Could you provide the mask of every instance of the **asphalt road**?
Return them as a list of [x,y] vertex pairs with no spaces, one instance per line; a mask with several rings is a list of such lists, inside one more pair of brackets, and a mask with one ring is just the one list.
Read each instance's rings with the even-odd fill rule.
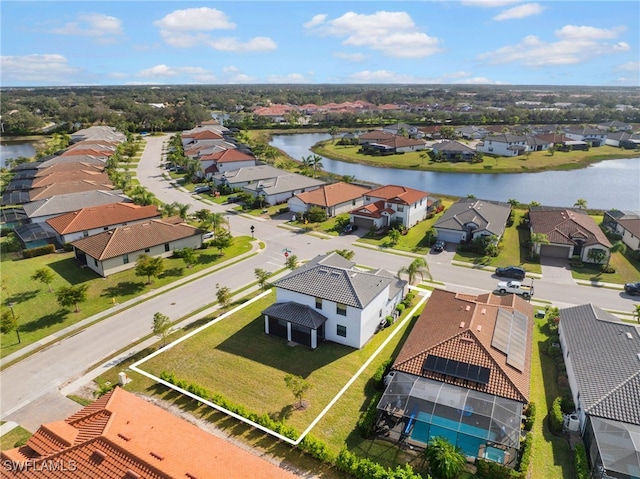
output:
[[[116,314],[72,336],[57,342],[0,372],[0,418],[25,424],[34,422],[31,403],[46,397],[50,414],[42,413],[40,407],[36,425],[46,421],[60,420],[67,415],[60,412],[69,408],[68,400],[57,393],[59,387],[83,375],[88,367],[99,363],[151,331],[153,313],[160,311],[175,320],[215,301],[215,285],[226,286],[233,290],[255,281],[254,269],[258,267],[272,272],[284,266],[283,250],[287,248],[302,261],[334,249],[350,248],[356,253],[354,260],[359,264],[395,271],[411,262],[413,258],[352,245],[357,236],[353,235],[324,239],[308,234],[302,234],[282,227],[286,220],[264,220],[229,214],[232,235],[250,235],[250,226],[255,225],[255,237],[267,246],[254,256]],[[563,307],[591,302],[603,308],[616,311],[631,312],[634,300],[614,290],[553,282],[543,279],[535,281],[536,296]],[[204,208],[217,212],[227,212],[224,206],[204,204],[197,197],[172,186],[163,177],[160,163],[163,143],[168,137],[149,137],[137,173],[139,181],[164,202],[176,202],[192,204],[191,212]],[[439,255],[430,254],[426,256],[433,278],[450,290],[477,293],[493,290],[498,279],[485,271],[450,265],[451,251]],[[56,396],[60,402],[56,406]]]

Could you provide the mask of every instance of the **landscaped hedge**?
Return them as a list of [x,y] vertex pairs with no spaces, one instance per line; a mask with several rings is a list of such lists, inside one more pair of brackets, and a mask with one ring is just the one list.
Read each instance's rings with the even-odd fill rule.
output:
[[531,431],[535,421],[536,411],[536,406],[534,402],[530,402],[527,407],[525,411],[526,421],[525,419],[524,428],[525,431]]
[[576,444],[574,451],[574,455],[575,467],[576,479],[589,479],[590,477],[588,460],[586,454],[585,447],[581,444]]
[[[422,479],[422,476],[414,472],[410,465],[398,466],[394,469],[386,468],[379,464],[369,459],[363,459],[343,448],[336,458],[335,465],[339,470],[348,474],[358,479]],[[424,479],[430,479],[429,475]]]
[[477,457],[476,462],[476,469],[477,467],[476,477],[480,479],[523,479],[527,476],[520,472],[497,463],[483,459]]
[[30,258],[50,254],[55,252],[55,247],[52,243],[44,246],[28,249],[23,250],[22,254],[24,258]]
[[559,434],[562,432],[563,426],[563,422],[562,401],[562,397],[556,397],[553,402],[551,409],[548,416],[548,422],[549,428],[552,433]]
[[361,413],[357,423],[357,428],[361,436],[366,439],[370,437],[374,430],[377,416],[377,406],[382,396],[382,392],[376,392],[372,398],[366,410]]
[[372,377],[373,384],[376,390],[384,390],[384,377],[388,369],[392,362],[390,358],[381,363],[377,369]]
[[521,473],[523,478],[527,477],[528,469],[530,464],[532,448],[533,439],[533,435],[530,431],[525,437],[524,441],[522,441],[520,449],[520,458],[519,463],[517,469]]

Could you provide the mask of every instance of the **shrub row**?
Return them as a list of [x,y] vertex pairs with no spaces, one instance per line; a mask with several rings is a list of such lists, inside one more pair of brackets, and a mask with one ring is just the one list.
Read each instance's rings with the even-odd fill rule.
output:
[[536,411],[536,406],[534,402],[530,402],[526,408],[525,413],[526,419],[524,425],[524,431],[531,431],[535,421]]
[[561,434],[563,427],[563,422],[562,401],[562,397],[556,397],[553,402],[548,418],[548,425],[551,432],[557,434]]
[[382,392],[376,392],[372,398],[366,410],[361,413],[357,423],[357,428],[361,436],[366,439],[373,433],[377,416],[377,406],[382,396]]
[[533,434],[530,432],[526,434],[524,441],[522,441],[520,449],[520,456],[519,463],[517,469],[522,475],[522,477],[527,477],[529,467],[531,459],[532,448],[533,438]]
[[410,465],[398,466],[394,469],[386,468],[379,464],[369,459],[363,459],[343,448],[336,458],[335,464],[338,469],[358,479],[421,479],[422,476],[414,472]]
[[380,364],[380,366],[376,370],[372,378],[374,386],[378,391],[384,389],[384,377],[388,369],[392,363],[391,357]]
[[30,258],[50,254],[55,252],[55,247],[52,243],[44,246],[28,249],[23,250],[22,254],[24,258]]
[[479,458],[476,458],[476,477],[480,479],[523,479],[527,476],[520,472],[504,466],[498,463]]
[[580,444],[577,444],[574,450],[574,457],[575,465],[576,479],[590,479],[589,466],[584,445]]

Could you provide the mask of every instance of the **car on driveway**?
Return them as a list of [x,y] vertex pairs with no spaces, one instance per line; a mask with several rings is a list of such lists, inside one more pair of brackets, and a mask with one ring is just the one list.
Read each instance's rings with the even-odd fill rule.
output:
[[444,250],[445,246],[445,242],[441,240],[437,240],[432,247],[432,251],[436,252],[440,252]]
[[495,274],[500,277],[512,278],[514,279],[521,280],[525,278],[526,274],[525,269],[515,266],[509,266],[505,267],[500,267],[496,268]]
[[358,225],[350,223],[343,229],[343,234],[349,234],[357,230],[358,229]]
[[632,295],[640,295],[640,282],[634,282],[630,283],[626,283],[624,286],[624,290],[627,294]]

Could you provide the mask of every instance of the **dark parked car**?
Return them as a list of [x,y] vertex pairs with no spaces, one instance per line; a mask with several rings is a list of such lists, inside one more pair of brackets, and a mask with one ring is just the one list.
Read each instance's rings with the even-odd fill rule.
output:
[[445,242],[441,240],[437,240],[432,247],[432,250],[435,252],[440,252],[444,250],[445,246]]
[[506,267],[497,267],[495,273],[497,276],[511,278],[521,280],[525,278],[526,274],[525,270],[519,267],[513,266]]
[[343,234],[349,234],[357,230],[358,229],[358,225],[349,223],[343,230]]
[[624,286],[624,290],[627,294],[632,295],[640,295],[640,282],[637,282],[633,283],[626,283]]
[[194,188],[194,193],[200,193],[209,192],[211,191],[211,187],[206,185],[202,185]]

